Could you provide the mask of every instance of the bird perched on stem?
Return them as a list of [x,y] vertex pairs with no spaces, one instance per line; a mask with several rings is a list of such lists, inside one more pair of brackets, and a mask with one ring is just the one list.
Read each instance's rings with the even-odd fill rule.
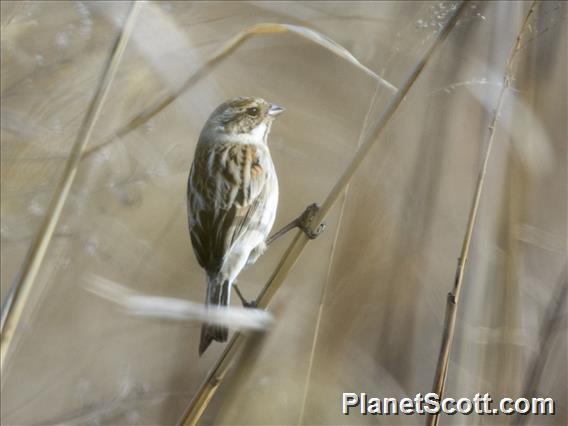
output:
[[[213,111],[204,126],[199,138],[189,176],[187,192],[189,229],[194,252],[201,267],[205,268],[207,279],[206,306],[211,307],[225,307],[229,305],[231,288],[242,269],[248,264],[254,263],[266,248],[266,240],[275,220],[278,201],[278,181],[267,143],[267,138],[274,120],[284,109],[259,98],[249,97],[239,97],[223,103]],[[228,339],[228,329],[223,326],[205,323],[202,327],[199,351],[200,356],[213,340],[223,342]]]

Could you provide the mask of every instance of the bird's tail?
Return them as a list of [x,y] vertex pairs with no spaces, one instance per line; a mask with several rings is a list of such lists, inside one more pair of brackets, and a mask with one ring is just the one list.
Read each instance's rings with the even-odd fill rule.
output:
[[[225,307],[229,305],[230,297],[230,284],[228,280],[219,280],[218,277],[212,276],[208,276],[206,302],[206,306],[211,307]],[[228,328],[224,326],[213,324],[208,324],[206,323],[202,325],[200,344],[199,347],[199,355],[202,355],[205,350],[206,350],[213,340],[221,342],[227,341],[228,337]]]

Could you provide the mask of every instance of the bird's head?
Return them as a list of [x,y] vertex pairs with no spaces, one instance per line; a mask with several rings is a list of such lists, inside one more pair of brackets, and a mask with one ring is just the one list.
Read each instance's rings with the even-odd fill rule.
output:
[[274,104],[269,103],[263,99],[254,97],[239,97],[227,101],[223,103],[215,109],[209,118],[204,129],[207,133],[208,137],[212,137],[217,140],[226,140],[231,142],[252,143],[265,143],[274,118],[283,112],[284,108]]

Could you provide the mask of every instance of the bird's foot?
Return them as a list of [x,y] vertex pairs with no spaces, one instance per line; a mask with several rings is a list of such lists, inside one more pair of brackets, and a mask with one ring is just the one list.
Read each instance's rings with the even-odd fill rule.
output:
[[250,302],[243,301],[243,305],[245,308],[249,308],[256,309],[257,307],[257,302],[254,300],[248,301]]
[[236,284],[233,284],[233,288],[234,288],[244,308],[256,308],[257,304],[255,300],[249,301],[246,300],[242,294],[239,288]]
[[315,230],[310,227],[316,215],[320,208],[319,204],[313,203],[307,207],[300,217],[298,222],[298,226],[306,235],[310,239],[314,239],[323,233],[326,228],[327,224],[322,222]]

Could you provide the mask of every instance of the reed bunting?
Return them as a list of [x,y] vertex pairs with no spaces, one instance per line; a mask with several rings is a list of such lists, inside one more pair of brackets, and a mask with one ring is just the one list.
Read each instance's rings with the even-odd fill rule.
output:
[[[267,138],[274,120],[284,109],[259,98],[249,97],[239,97],[223,103],[213,111],[205,124],[198,141],[189,177],[187,191],[189,229],[194,252],[201,267],[205,269],[207,277],[206,306],[223,307],[229,305],[231,288],[242,269],[248,264],[254,263],[266,248],[266,240],[275,220],[278,201],[278,181],[267,143]],[[213,340],[223,342],[228,339],[228,329],[223,326],[205,323],[202,327],[199,351],[200,356]]]

